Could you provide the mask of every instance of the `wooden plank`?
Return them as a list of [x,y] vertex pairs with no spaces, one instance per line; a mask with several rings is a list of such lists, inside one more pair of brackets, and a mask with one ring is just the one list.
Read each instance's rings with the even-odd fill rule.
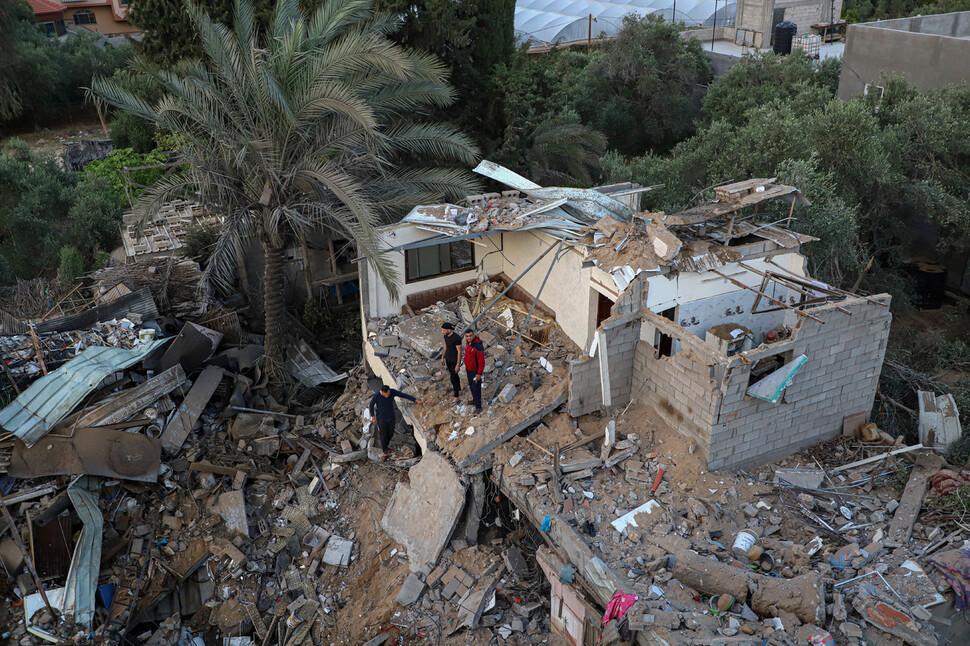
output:
[[829,474],[835,474],[843,471],[852,469],[872,463],[880,461],[888,457],[924,448],[922,444],[919,444],[891,451],[837,467],[829,470]]
[[222,368],[215,366],[208,366],[202,372],[179,407],[175,416],[167,426],[161,438],[163,451],[173,454],[178,452],[196,422],[222,380],[224,373]]
[[902,497],[889,528],[888,536],[890,540],[900,543],[907,543],[911,537],[912,531],[922,505],[922,501],[927,489],[929,478],[940,470],[943,464],[943,457],[934,452],[925,452],[918,457],[915,466],[911,472]]

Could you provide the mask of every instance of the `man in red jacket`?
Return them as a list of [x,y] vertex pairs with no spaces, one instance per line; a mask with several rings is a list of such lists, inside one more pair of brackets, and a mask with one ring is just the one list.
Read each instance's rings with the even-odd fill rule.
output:
[[484,347],[482,342],[472,329],[466,329],[464,335],[465,340],[464,363],[471,393],[476,412],[482,412],[481,392],[482,388],[482,376],[485,365]]

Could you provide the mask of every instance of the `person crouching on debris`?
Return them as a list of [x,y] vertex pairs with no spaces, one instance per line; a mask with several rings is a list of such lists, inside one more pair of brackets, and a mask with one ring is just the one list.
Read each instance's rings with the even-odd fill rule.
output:
[[418,403],[423,401],[385,385],[379,391],[374,393],[368,407],[372,418],[376,420],[379,439],[382,451],[381,462],[385,462],[388,455],[388,447],[394,432],[396,414],[393,400],[397,396]]
[[482,412],[482,401],[481,397],[482,379],[485,363],[484,347],[482,341],[471,329],[465,331],[464,336],[465,340],[464,363],[472,397],[471,403],[474,404],[476,412]]
[[459,352],[462,342],[460,336],[454,332],[454,325],[450,323],[446,322],[441,325],[444,341],[441,363],[445,366],[450,379],[453,391],[453,398],[455,405],[460,402],[461,385],[459,374]]

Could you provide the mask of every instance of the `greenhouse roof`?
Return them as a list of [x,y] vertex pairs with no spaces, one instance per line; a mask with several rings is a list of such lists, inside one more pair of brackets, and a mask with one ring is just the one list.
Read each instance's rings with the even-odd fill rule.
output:
[[613,1],[580,0],[517,0],[515,12],[515,35],[522,42],[551,43],[585,40],[592,29],[593,38],[601,35],[614,36],[622,26],[623,17],[630,14],[658,14],[668,21],[673,17],[689,26],[713,26],[716,8],[718,23],[735,16],[736,2],[732,0],[727,2],[712,0],[639,0]]

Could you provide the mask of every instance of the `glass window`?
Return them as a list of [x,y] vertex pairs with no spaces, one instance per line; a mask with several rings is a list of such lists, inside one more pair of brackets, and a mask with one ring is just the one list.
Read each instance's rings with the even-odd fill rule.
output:
[[96,18],[94,13],[90,11],[76,11],[73,15],[74,23],[77,25],[92,25],[96,24]]
[[467,270],[475,266],[473,244],[468,240],[406,250],[405,260],[406,268],[406,281],[411,282]]

